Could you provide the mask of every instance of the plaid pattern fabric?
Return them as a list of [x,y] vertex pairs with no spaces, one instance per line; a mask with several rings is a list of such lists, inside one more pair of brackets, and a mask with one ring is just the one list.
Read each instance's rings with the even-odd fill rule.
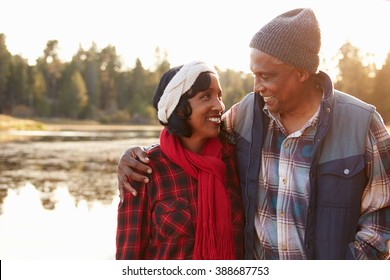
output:
[[[257,212],[255,218],[255,254],[257,259],[306,259],[304,247],[304,240],[310,192],[309,183],[309,172],[313,139],[318,121],[318,113],[299,131],[288,136],[278,118],[273,116],[265,109],[270,118],[267,134],[264,143],[262,155],[262,164],[259,177]],[[362,197],[361,208],[361,216],[359,220],[359,227],[354,244],[356,259],[389,259],[390,221],[390,136],[379,114],[375,112],[371,121],[366,141],[366,170],[369,180]],[[234,130],[233,124],[235,106],[225,116],[225,124],[229,130]]]
[[359,220],[359,228],[354,245],[357,259],[390,259],[390,136],[379,114],[375,113],[371,121],[366,142],[366,159],[368,184],[363,194],[361,212],[361,216]]
[[[192,259],[195,237],[195,232],[197,220],[197,181],[187,174],[179,167],[170,162],[157,146],[149,151],[150,166],[153,170],[149,183],[142,186],[136,182],[130,183],[138,189],[138,195],[134,198],[130,193],[126,193],[123,203],[118,206],[117,248],[116,259]],[[244,216],[238,178],[234,146],[223,143],[223,160],[226,164],[227,170],[226,186],[231,199],[233,228],[237,256],[238,260],[243,258],[243,238]]]
[[[256,257],[260,259],[307,259],[303,249],[304,243],[304,233],[306,229],[306,218],[308,211],[309,192],[308,177],[309,171],[308,158],[312,151],[311,139],[315,133],[316,126],[318,121],[316,116],[300,131],[288,137],[278,119],[270,116],[270,121],[262,153],[262,164],[259,176],[256,219],[255,248]],[[390,136],[379,114],[375,112],[372,117],[366,139],[365,156],[366,174],[368,181],[363,194],[361,204],[361,214],[355,240],[351,245],[355,251],[355,259],[389,259],[390,222]],[[233,106],[224,116],[225,129],[233,133],[237,107]],[[285,183],[289,184],[287,189]]]
[[259,177],[257,212],[255,216],[255,258],[260,259],[306,259],[304,243],[306,224],[306,218],[308,209],[310,190],[309,179],[310,165],[312,157],[314,138],[318,121],[318,111],[302,129],[288,136],[278,117],[273,116],[265,107],[264,112],[270,117],[270,121],[262,152],[262,164]]

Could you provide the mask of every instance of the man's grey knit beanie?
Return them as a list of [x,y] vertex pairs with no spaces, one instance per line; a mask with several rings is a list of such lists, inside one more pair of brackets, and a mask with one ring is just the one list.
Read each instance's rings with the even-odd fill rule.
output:
[[316,73],[319,65],[319,52],[321,45],[321,33],[319,25],[314,12],[310,9],[295,9],[279,15],[264,26],[254,35],[250,43],[250,47],[257,49],[270,55],[284,62],[292,65],[298,68],[304,69],[312,73]]

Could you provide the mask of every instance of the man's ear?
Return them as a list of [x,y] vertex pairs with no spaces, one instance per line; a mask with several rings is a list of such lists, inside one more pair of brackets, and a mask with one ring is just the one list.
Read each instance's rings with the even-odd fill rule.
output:
[[303,82],[307,80],[310,76],[310,74],[307,70],[301,69],[297,69],[297,74],[300,81]]

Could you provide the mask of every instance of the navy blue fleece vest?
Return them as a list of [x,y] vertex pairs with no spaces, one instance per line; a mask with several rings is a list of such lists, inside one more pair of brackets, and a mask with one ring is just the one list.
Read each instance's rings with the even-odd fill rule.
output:
[[[353,244],[360,214],[361,200],[363,191],[366,184],[365,167],[365,143],[371,117],[375,108],[349,95],[333,90],[333,86],[328,76],[321,72],[317,76],[324,81],[325,97],[321,104],[320,115],[320,120],[315,138],[312,166],[310,172],[310,182],[311,192],[305,237],[305,243],[308,259],[353,259]],[[239,166],[240,182],[246,218],[245,235],[245,243],[246,259],[253,259],[254,239],[254,217],[256,210],[257,188],[263,141],[263,137],[267,130],[269,119],[262,111],[264,104],[262,99],[258,94],[250,93],[242,101],[238,107],[234,122],[234,126]]]

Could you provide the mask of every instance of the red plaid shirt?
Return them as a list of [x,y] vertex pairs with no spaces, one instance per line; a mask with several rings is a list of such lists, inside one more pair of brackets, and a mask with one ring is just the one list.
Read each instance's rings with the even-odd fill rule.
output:
[[[170,161],[161,151],[159,146],[149,150],[150,166],[153,170],[149,183],[143,186],[135,182],[130,182],[138,191],[138,195],[134,198],[130,193],[126,193],[123,203],[118,206],[117,248],[116,259],[192,259],[195,239],[195,231],[197,223],[197,182],[181,168]],[[238,177],[236,154],[234,146],[227,144],[223,144],[223,160],[226,164],[227,170],[226,186],[230,195],[232,210],[232,219],[237,259],[243,259],[243,237],[244,217]]]

